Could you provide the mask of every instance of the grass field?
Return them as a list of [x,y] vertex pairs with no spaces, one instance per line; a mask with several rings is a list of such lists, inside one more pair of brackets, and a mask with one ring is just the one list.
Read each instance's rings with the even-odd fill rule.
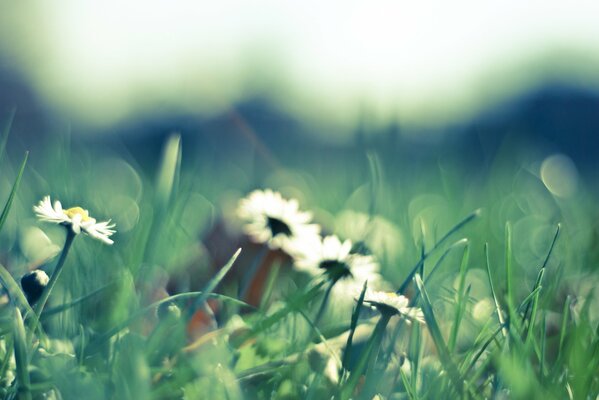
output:
[[[0,219],[0,280],[4,290],[0,312],[0,388],[3,398],[34,399],[435,399],[439,398],[596,399],[599,395],[599,336],[597,196],[580,178],[574,190],[569,182],[540,175],[540,161],[524,148],[501,147],[480,169],[460,160],[460,155],[440,154],[433,163],[399,158],[388,148],[331,152],[290,149],[268,158],[254,148],[238,156],[208,150],[200,153],[175,134],[164,142],[161,157],[140,158],[123,146],[90,145],[62,134],[35,146],[28,155],[11,151],[10,121],[5,121],[0,152],[0,200],[5,204]],[[339,242],[323,243],[319,236],[291,241],[307,223],[285,199],[298,199],[299,209],[310,213],[322,236],[339,236]],[[62,201],[61,223],[41,222],[32,209],[46,196]],[[281,200],[257,200],[249,212],[240,212],[240,201],[256,189],[281,192]],[[50,282],[37,281],[40,298],[35,302],[20,277],[39,268],[46,272]],[[114,235],[92,224],[74,206],[85,208],[98,222],[112,220]],[[366,265],[376,269],[364,274],[356,272]]]

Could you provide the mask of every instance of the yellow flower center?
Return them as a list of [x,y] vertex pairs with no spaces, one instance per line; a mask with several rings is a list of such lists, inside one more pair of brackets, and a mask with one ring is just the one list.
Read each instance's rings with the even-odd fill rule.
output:
[[73,218],[76,214],[81,216],[81,221],[84,222],[90,220],[89,214],[87,210],[85,210],[80,207],[73,207],[64,211],[64,212],[69,218]]

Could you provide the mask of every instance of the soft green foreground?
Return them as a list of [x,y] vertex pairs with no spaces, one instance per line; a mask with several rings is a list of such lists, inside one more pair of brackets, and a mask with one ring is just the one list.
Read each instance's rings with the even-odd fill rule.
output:
[[[579,185],[577,193],[566,199],[555,198],[539,180],[536,160],[518,160],[508,151],[490,160],[493,165],[485,172],[470,171],[453,160],[414,166],[383,153],[332,155],[326,158],[315,154],[276,164],[195,154],[173,138],[165,146],[164,158],[143,169],[126,152],[100,147],[87,148],[62,138],[31,153],[9,213],[3,213],[1,237],[2,282],[7,292],[0,310],[0,387],[5,398],[124,399],[249,399],[408,398],[516,398],[595,399],[599,393],[599,305],[595,293],[599,280],[595,197]],[[238,199],[255,187],[270,187],[298,200],[327,231],[365,243],[381,261],[384,275],[394,289],[401,288],[425,313],[426,325],[407,324],[395,316],[380,336],[374,328],[381,315],[364,307],[358,309],[356,299],[332,299],[317,327],[312,322],[324,295],[307,277],[292,271],[286,258],[275,260],[253,308],[236,300],[239,279],[264,252],[242,240],[232,212]],[[31,331],[36,322],[16,282],[26,270],[44,263],[51,272],[66,235],[63,227],[38,223],[30,208],[47,193],[69,205],[81,205],[100,218],[113,218],[117,225],[113,247],[78,235],[42,318],[42,330]],[[203,308],[207,300],[217,310],[217,328],[190,336],[185,331],[192,308]],[[21,162],[15,154],[8,160],[3,150],[0,184],[1,201],[8,199]],[[171,308],[161,320],[155,315],[169,275],[176,288],[180,315]],[[240,246],[243,250],[237,261],[219,270]],[[201,244],[210,231],[217,239]],[[225,222],[229,235],[217,232]]]

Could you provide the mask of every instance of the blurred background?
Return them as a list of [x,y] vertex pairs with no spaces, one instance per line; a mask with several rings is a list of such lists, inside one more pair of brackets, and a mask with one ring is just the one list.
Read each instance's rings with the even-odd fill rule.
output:
[[105,2],[101,7],[90,2],[64,1],[54,5],[5,3],[0,14],[0,59],[1,109],[6,112],[15,106],[35,134],[68,127],[75,134],[113,134],[182,129],[184,133],[217,132],[223,127],[208,124],[211,120],[224,123],[234,111],[249,121],[259,135],[305,135],[329,142],[350,142],[358,125],[365,135],[379,134],[398,124],[403,135],[429,140],[452,134],[491,136],[517,130],[519,134],[547,137],[554,141],[566,136],[579,147],[597,123],[593,117],[599,80],[598,6],[589,0],[566,6],[558,1],[522,3],[510,0],[501,4],[481,4],[469,1],[446,3],[393,1],[284,4],[274,1],[245,2],[236,0],[210,2],[180,1],[173,5],[158,1]]
[[[48,306],[94,295],[44,323],[46,331],[70,339],[81,352],[81,375],[47,364],[64,398],[149,398],[151,360],[146,362],[146,344],[136,334],[149,334],[159,321],[153,314],[145,316],[115,348],[123,356],[104,364],[97,358],[83,361],[89,339],[115,328],[143,306],[169,295],[203,288],[239,247],[244,250],[216,291],[241,298],[240,282],[258,259],[262,263],[245,299],[260,309],[248,317],[267,315],[307,285],[308,278],[292,271],[290,257],[281,251],[266,253],[244,236],[235,211],[238,201],[254,189],[271,188],[299,201],[325,232],[359,244],[353,249],[376,255],[389,288],[399,288],[422,255],[427,288],[443,333],[448,335],[458,309],[467,310],[457,343],[459,352],[472,352],[481,332],[495,322],[486,261],[501,299],[507,288],[504,270],[511,264],[516,302],[531,294],[544,261],[548,259],[539,302],[543,317],[540,377],[537,385],[533,352],[522,353],[523,366],[492,380],[521,388],[542,388],[556,397],[571,382],[575,399],[594,386],[592,351],[599,314],[599,28],[599,1],[407,1],[403,0],[339,1],[253,1],[63,0],[35,2],[0,0],[0,205],[7,201],[26,151],[29,157],[11,210],[0,232],[0,262],[17,279],[36,267],[51,271],[64,241],[64,228],[37,221],[31,207],[48,194],[66,207],[81,206],[100,221],[111,219],[116,225],[113,247],[78,237]],[[190,393],[209,393],[226,380],[237,381],[232,371],[221,369],[239,356],[224,346],[193,363],[184,361],[177,379],[158,388],[171,396],[199,375],[203,380]],[[248,352],[235,367],[237,374],[295,349],[303,353],[312,328],[294,316],[277,331],[259,338],[255,358]],[[552,371],[553,381],[543,374],[546,328],[549,350],[556,347],[562,312],[582,321],[589,317],[588,338],[574,328],[564,343],[575,343]],[[189,338],[237,321],[245,310],[217,300],[210,304],[217,318],[192,319],[186,327]],[[327,308],[322,326],[346,324],[356,299],[350,295]],[[446,232],[479,208],[479,213],[433,251]],[[444,374],[432,369],[434,378],[421,382],[445,391]],[[289,377],[303,389],[306,374],[292,372]],[[561,230],[552,255],[547,256],[559,222]],[[275,393],[278,377],[264,386],[265,393]],[[183,331],[167,344],[188,343]],[[461,282],[462,255],[467,252],[464,277]],[[514,398],[532,398],[534,394],[514,392]],[[466,288],[464,308],[457,292]],[[2,132],[10,131],[5,152]],[[511,227],[511,250],[508,245],[507,225]]]
[[[9,121],[14,110],[7,168],[1,183],[7,194],[17,165],[26,149],[31,151],[19,212],[12,218],[4,246],[11,247],[23,230],[23,221],[33,224],[30,206],[48,192],[70,204],[85,203],[96,215],[115,218],[124,252],[116,263],[137,264],[124,250],[148,229],[154,193],[165,143],[173,132],[181,134],[182,154],[179,198],[169,200],[174,213],[165,225],[173,235],[155,239],[153,255],[140,255],[140,260],[184,266],[207,250],[196,243],[219,226],[220,217],[233,210],[236,200],[256,187],[271,187],[299,199],[304,208],[313,210],[325,230],[360,240],[373,213],[381,220],[375,244],[393,282],[399,282],[418,256],[421,242],[430,243],[471,211],[482,207],[487,218],[476,227],[477,254],[486,240],[502,248],[506,221],[513,223],[517,262],[534,282],[538,260],[544,256],[557,222],[564,223],[569,264],[574,271],[594,266],[597,250],[597,200],[599,132],[599,7],[596,2],[510,1],[493,4],[469,1],[438,2],[378,1],[289,2],[228,0],[219,2],[105,1],[100,5],[86,1],[67,0],[59,2],[4,2],[0,16],[0,122]],[[173,245],[182,247],[179,260],[171,257]],[[160,245],[172,250],[160,261]]]

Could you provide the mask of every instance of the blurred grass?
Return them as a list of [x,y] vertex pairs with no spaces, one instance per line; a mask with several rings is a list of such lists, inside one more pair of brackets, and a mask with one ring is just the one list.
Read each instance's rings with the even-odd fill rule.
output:
[[[26,168],[5,156],[1,165],[0,192],[8,195],[13,187],[16,194],[0,236],[0,258],[16,281],[26,270],[41,266],[50,272],[54,260],[39,260],[45,246],[64,243],[64,229],[35,222],[31,208],[44,194],[59,198],[65,206],[81,205],[101,220],[111,218],[118,224],[114,247],[103,246],[91,240],[77,240],[67,260],[43,322],[49,339],[27,344],[19,340],[20,330],[1,330],[4,397],[20,396],[17,387],[29,387],[35,399],[54,390],[64,398],[211,398],[362,398],[379,393],[386,398],[595,398],[599,392],[599,312],[597,298],[597,199],[593,191],[582,186],[572,198],[556,198],[545,188],[539,176],[537,159],[515,159],[506,148],[487,161],[490,167],[477,169],[459,160],[459,155],[440,155],[437,164],[398,159],[388,148],[373,148],[367,153],[356,147],[329,154],[316,150],[278,149],[276,166],[250,148],[244,156],[217,154],[218,149],[186,147],[185,140],[175,135],[166,141],[162,158],[118,145],[94,145],[81,138],[58,136],[48,143],[33,144]],[[256,187],[270,187],[299,200],[303,209],[312,210],[324,230],[362,243],[381,260],[383,274],[395,291],[399,289],[424,309],[426,326],[410,325],[391,320],[386,328],[375,329],[379,317],[352,299],[336,302],[319,324],[312,320],[320,304],[322,288],[289,270],[289,262],[281,259],[269,274],[258,309],[244,308],[210,292],[236,297],[240,275],[260,253],[242,237],[232,212],[238,199]],[[204,302],[215,312],[219,330],[190,332],[186,323],[153,315],[157,306],[171,301],[197,318]],[[26,252],[22,244],[30,228],[42,228],[49,242]],[[327,352],[338,352],[344,368],[335,382],[326,373]],[[4,378],[12,366],[10,344],[18,351],[16,386]],[[244,248],[236,262],[220,269],[239,246]],[[14,306],[0,304],[0,316],[13,316]],[[20,294],[18,285],[3,278],[7,291]],[[23,298],[9,295],[28,314]],[[559,240],[553,240],[557,222],[562,226]],[[57,341],[70,342],[71,350],[62,348]],[[317,352],[324,343],[328,351]]]

